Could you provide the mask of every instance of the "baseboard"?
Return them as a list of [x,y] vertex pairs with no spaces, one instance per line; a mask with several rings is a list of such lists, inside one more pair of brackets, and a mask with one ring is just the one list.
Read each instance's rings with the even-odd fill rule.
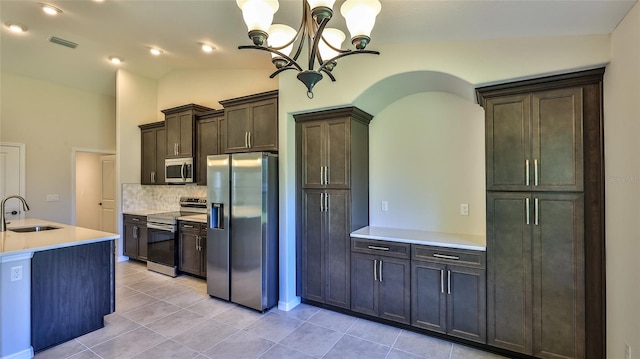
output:
[[30,348],[9,355],[0,357],[0,359],[30,359],[34,357],[33,347],[28,347]]
[[278,309],[284,311],[290,311],[301,303],[301,298],[299,297],[293,297],[295,298],[289,301],[290,302],[279,301],[278,304]]

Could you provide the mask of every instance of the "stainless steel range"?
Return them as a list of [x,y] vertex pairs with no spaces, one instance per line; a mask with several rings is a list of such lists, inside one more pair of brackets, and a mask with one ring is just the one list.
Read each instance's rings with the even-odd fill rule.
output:
[[181,207],[179,211],[166,212],[151,214],[147,216],[148,241],[148,252],[147,269],[156,272],[174,277],[176,277],[178,272],[178,243],[177,226],[178,218],[182,216],[207,213],[207,202],[206,198],[192,197],[181,197],[179,202]]

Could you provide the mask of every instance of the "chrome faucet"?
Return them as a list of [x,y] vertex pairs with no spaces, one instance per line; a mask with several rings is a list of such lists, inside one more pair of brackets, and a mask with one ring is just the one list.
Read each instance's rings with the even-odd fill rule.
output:
[[12,195],[3,199],[0,205],[0,224],[1,222],[0,232],[5,232],[7,228],[6,229],[5,210],[5,203],[8,199],[15,198],[19,199],[22,203],[23,207],[23,210],[26,211],[30,210],[29,206],[24,198],[18,195]]

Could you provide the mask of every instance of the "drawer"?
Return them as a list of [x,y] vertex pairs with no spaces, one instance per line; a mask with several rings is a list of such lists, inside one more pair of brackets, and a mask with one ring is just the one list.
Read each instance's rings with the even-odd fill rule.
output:
[[373,240],[358,238],[351,238],[351,251],[355,252],[379,255],[391,257],[403,258],[410,259],[410,244],[397,242]]
[[433,246],[412,245],[413,260],[420,260],[448,264],[452,264],[472,267],[485,268],[486,264],[486,259],[485,252],[481,251],[468,250]]
[[140,215],[134,215],[126,214],[124,215],[123,216],[123,220],[124,222],[135,223],[142,223],[146,224],[147,218],[146,216]]
[[189,221],[179,221],[179,230],[182,231],[189,231],[198,232],[205,227],[202,223]]

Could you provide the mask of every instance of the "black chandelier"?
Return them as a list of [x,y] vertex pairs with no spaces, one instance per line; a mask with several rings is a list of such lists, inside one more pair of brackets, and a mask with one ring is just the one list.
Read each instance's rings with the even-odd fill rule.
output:
[[[337,64],[337,60],[343,57],[358,54],[381,54],[377,51],[364,50],[370,40],[370,34],[375,23],[375,19],[381,8],[380,2],[376,0],[346,0],[341,8],[341,12],[345,19],[351,35],[351,41],[356,50],[341,49],[345,36],[341,30],[325,27],[332,17],[334,0],[303,0],[303,11],[301,23],[297,31],[287,25],[277,24],[272,25],[273,15],[278,9],[279,5],[277,0],[236,0],[238,5],[242,10],[244,20],[248,28],[248,35],[252,40],[254,45],[239,46],[239,49],[255,49],[270,52],[272,56],[272,62],[277,70],[269,77],[273,78],[284,70],[298,70],[297,78],[304,83],[307,89],[307,97],[313,98],[313,88],[323,77],[323,72],[333,81],[337,81],[331,72]],[[308,53],[308,69],[304,70],[297,62],[306,42]],[[296,42],[297,49],[293,57],[289,56]],[[314,68],[317,59],[318,69]]]

